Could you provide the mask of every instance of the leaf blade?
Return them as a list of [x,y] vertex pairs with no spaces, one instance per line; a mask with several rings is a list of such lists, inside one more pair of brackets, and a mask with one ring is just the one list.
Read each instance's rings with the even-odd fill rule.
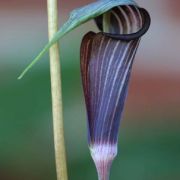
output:
[[60,29],[54,36],[51,41],[48,42],[42,50],[35,58],[24,70],[20,75],[18,78],[18,79],[22,79],[25,74],[37,63],[50,48],[53,44],[57,42],[65,35],[69,32],[71,31],[82,24],[106,12],[116,6],[123,5],[136,5],[136,3],[132,0],[100,0],[96,2],[95,2],[80,8],[73,10],[70,14],[70,16],[68,20]]

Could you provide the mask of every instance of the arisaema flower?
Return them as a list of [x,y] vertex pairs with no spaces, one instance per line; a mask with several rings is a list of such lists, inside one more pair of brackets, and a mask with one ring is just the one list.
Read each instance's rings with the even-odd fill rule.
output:
[[109,173],[112,162],[117,153],[118,134],[120,121],[122,114],[127,93],[130,76],[135,55],[140,41],[140,37],[148,30],[150,23],[150,17],[146,10],[130,5],[118,6],[112,9],[108,12],[109,16],[109,32],[104,34],[102,25],[103,23],[103,16],[100,16],[95,19],[97,25],[102,32],[97,33],[89,32],[84,37],[81,46],[81,65],[82,79],[86,105],[88,122],[88,138],[91,154],[96,166],[100,180],[107,180],[109,177]]
[[20,80],[30,68],[48,51],[50,47],[66,34],[82,24],[94,18],[96,24],[100,31],[99,33],[90,32],[85,35],[82,41],[81,48],[81,72],[87,112],[88,124],[88,139],[90,150],[98,172],[99,180],[108,180],[111,164],[117,153],[118,134],[120,122],[128,89],[128,86],[134,59],[141,37],[146,33],[150,25],[150,17],[148,13],[145,9],[141,8],[132,0],[100,0],[75,10],[71,13],[69,19],[60,29],[32,62],[22,73],[19,77]]

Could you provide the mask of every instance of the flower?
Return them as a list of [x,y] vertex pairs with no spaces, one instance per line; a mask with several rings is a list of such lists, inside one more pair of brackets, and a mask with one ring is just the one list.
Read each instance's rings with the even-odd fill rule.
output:
[[[133,6],[125,5],[127,6],[119,6],[114,8],[109,11],[109,33],[100,32],[98,33],[90,32],[85,35],[82,41],[81,48],[81,72],[87,112],[88,124],[88,140],[92,157],[96,165],[99,177],[102,180],[108,179],[111,165],[112,162],[117,153],[118,134],[120,121],[124,107],[125,100],[127,95],[128,86],[132,68],[133,61],[140,41],[140,37],[148,30],[150,23],[150,17],[146,10]],[[97,25],[102,32],[103,29],[103,16],[100,16],[95,19]]]

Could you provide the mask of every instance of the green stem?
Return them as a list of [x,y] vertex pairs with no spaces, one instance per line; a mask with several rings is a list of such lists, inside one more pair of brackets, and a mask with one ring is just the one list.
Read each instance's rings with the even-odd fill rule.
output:
[[109,32],[110,22],[110,12],[107,12],[103,14],[103,31],[107,33]]
[[[50,49],[50,68],[51,84],[52,102],[53,122],[54,136],[55,154],[56,164],[57,180],[66,180],[68,179],[67,174],[66,155],[65,148],[64,136],[63,117],[62,99],[61,82],[61,70],[60,63],[59,59],[60,59],[59,51],[59,47],[58,43],[55,43]],[[58,15],[57,0],[47,0],[48,16],[48,24],[49,36],[49,40],[51,40],[54,35],[58,30]]]

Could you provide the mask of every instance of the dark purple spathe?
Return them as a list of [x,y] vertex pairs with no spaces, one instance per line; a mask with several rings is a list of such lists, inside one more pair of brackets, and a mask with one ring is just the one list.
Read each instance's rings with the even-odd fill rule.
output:
[[[99,177],[100,180],[107,180],[109,176],[109,171],[112,162],[117,153],[117,148],[118,134],[120,121],[124,107],[125,100],[127,95],[129,81],[131,73],[133,61],[140,41],[140,36],[146,32],[150,24],[150,17],[146,11],[135,6],[120,6],[113,8],[110,12],[110,31],[108,34],[102,32],[98,33],[90,32],[85,35],[82,41],[81,48],[81,72],[86,105],[88,122],[88,139],[92,157],[96,165]],[[100,30],[102,30],[102,16],[95,19],[97,25]]]
[[100,143],[116,143],[117,139],[119,124],[122,112],[127,91],[129,78],[131,70],[134,57],[138,44],[139,40],[131,41],[130,42],[117,40],[107,37],[101,33],[96,34],[91,32],[84,37],[82,42],[81,55],[81,65],[83,81],[83,87],[84,87],[87,110],[88,114],[89,136],[89,144]]

